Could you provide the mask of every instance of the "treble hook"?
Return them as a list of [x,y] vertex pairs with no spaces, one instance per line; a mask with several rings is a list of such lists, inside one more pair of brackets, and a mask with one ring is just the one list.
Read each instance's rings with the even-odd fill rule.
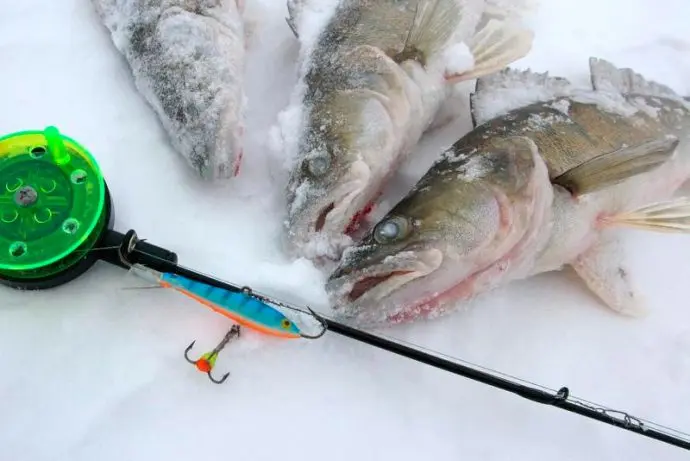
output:
[[312,316],[314,318],[320,323],[322,327],[322,331],[316,335],[308,335],[304,333],[300,333],[300,337],[307,339],[317,339],[321,337],[326,333],[328,329],[328,325],[325,319],[320,316],[309,307],[307,306],[306,308]]
[[188,355],[195,343],[194,340],[186,349],[184,355],[186,360],[190,363],[196,366],[199,371],[206,373],[212,382],[218,384],[222,384],[228,378],[230,374],[229,372],[225,374],[219,379],[214,378],[211,373],[215,364],[218,355],[223,348],[228,344],[230,340],[240,337],[240,325],[233,325],[218,345],[211,351],[204,354],[197,360],[191,360]]

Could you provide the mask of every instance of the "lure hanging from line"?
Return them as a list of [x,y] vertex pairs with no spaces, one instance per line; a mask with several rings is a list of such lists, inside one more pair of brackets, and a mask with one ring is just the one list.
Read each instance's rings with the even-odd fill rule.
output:
[[185,359],[196,366],[198,370],[206,373],[212,382],[219,384],[225,381],[230,374],[226,373],[221,379],[215,379],[211,373],[214,367],[218,354],[230,341],[240,336],[240,325],[266,335],[287,339],[295,339],[299,338],[316,339],[324,335],[327,328],[324,324],[322,331],[316,335],[309,335],[301,331],[299,327],[282,313],[268,304],[269,300],[254,294],[250,288],[245,287],[238,291],[234,291],[208,284],[169,272],[161,272],[139,264],[133,264],[129,267],[131,273],[160,287],[174,290],[188,297],[218,313],[236,322],[216,347],[211,351],[204,354],[197,360],[190,359],[188,354],[195,344],[194,340],[185,351]]

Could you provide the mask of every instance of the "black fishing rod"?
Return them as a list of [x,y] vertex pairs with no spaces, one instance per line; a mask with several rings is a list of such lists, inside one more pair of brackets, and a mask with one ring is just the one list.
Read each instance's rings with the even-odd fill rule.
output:
[[[649,427],[640,419],[621,411],[613,410],[571,399],[569,389],[565,386],[556,392],[552,393],[461,364],[347,325],[337,321],[277,300],[265,295],[254,293],[261,300],[313,316],[323,324],[327,330],[360,342],[407,358],[517,395],[537,403],[552,406],[632,432],[690,451],[690,440]],[[134,231],[130,230],[127,234],[111,233],[111,239],[106,243],[119,248],[113,251],[103,259],[125,268],[133,261],[160,271],[173,273],[199,282],[233,292],[243,292],[245,288],[226,282],[179,265],[175,254],[171,252],[138,240]],[[119,247],[116,242],[121,239]]]

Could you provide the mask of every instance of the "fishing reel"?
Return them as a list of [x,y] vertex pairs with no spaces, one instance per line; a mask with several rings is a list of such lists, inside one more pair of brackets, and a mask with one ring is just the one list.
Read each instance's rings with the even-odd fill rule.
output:
[[[51,126],[44,130],[22,131],[0,137],[0,284],[19,289],[34,290],[48,289],[68,283],[84,273],[100,260],[126,268],[128,263],[142,263],[154,268],[164,263],[177,264],[177,254],[137,239],[134,231],[123,234],[113,229],[115,218],[111,194],[95,159],[83,146]],[[133,260],[123,261],[123,248]]]

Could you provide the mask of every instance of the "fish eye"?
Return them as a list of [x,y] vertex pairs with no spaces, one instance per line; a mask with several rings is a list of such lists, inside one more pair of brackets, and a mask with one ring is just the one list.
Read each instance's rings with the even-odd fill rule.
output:
[[284,318],[281,322],[281,327],[285,329],[287,329],[291,327],[291,323],[289,320],[285,319]]
[[374,239],[380,244],[390,243],[403,238],[406,237],[409,231],[409,223],[407,219],[403,217],[393,217],[378,223],[374,230]]
[[330,158],[326,155],[320,155],[312,158],[307,161],[307,169],[311,175],[316,176],[321,176],[327,173],[330,166]]

